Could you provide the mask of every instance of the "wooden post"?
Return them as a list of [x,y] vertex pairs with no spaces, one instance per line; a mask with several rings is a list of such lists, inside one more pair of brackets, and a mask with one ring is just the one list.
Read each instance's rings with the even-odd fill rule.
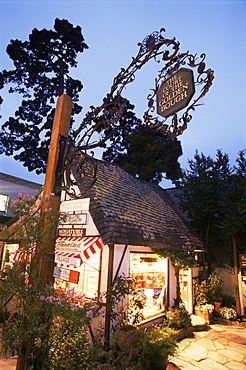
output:
[[[62,184],[57,184],[57,168],[58,160],[61,150],[60,137],[68,137],[69,128],[70,128],[72,105],[72,99],[64,94],[58,98],[55,113],[51,137],[44,185],[43,194],[44,197],[53,193],[55,194],[43,205],[42,212],[46,209],[52,208],[53,214],[58,214],[60,203],[60,190],[54,188]],[[40,259],[37,267],[38,275],[43,283],[48,284],[53,284],[54,257],[55,241],[55,232],[54,235],[49,241],[48,245],[46,245],[46,252]]]
[[238,274],[238,263],[237,248],[236,239],[234,238],[232,239],[233,247],[233,253],[234,265],[235,283],[235,293],[236,305],[236,309],[237,313],[241,316],[241,309],[239,291]]
[[109,249],[108,266],[107,290],[106,306],[105,325],[105,342],[104,344],[106,349],[108,347],[110,339],[110,326],[112,307],[111,299],[112,293],[112,287],[113,271],[114,251],[114,244],[108,244]]

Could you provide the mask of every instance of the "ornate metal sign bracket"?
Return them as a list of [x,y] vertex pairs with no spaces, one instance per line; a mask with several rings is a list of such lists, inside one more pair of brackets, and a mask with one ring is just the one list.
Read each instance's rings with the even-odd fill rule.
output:
[[[188,52],[182,53],[179,52],[180,43],[172,39],[174,52],[171,55],[167,49],[162,54],[162,59],[166,64],[159,72],[155,82],[155,87],[152,93],[148,95],[148,108],[144,115],[144,121],[149,125],[155,127],[165,135],[167,135],[173,138],[182,134],[187,127],[188,122],[192,119],[191,111],[201,104],[198,104],[199,100],[204,97],[211,87],[214,76],[214,72],[211,68],[206,69],[205,58],[206,56],[203,52],[198,58],[197,54],[193,55]],[[182,70],[190,71],[183,66],[187,66],[193,69],[196,75],[194,81],[195,91],[198,86],[200,86],[200,90],[191,103],[179,118],[177,112],[173,112],[170,125],[167,121],[170,116],[166,116],[161,122],[158,116],[154,116],[151,114],[155,109],[158,91],[163,83],[177,76],[178,72]],[[182,76],[179,76],[179,80],[175,81],[176,85],[174,89],[174,80],[172,88],[170,88],[172,94],[166,97],[166,101],[169,103],[175,103],[174,98],[180,89],[179,98],[180,99],[182,90],[179,86],[188,87],[180,81],[180,78],[182,82]],[[166,87],[167,95],[168,93],[168,88]]]
[[[173,138],[183,133],[192,117],[190,112],[198,106],[198,101],[207,93],[211,86],[214,78],[214,71],[210,69],[206,70],[205,59],[205,53],[199,56],[190,54],[189,51],[182,53],[180,51],[180,43],[174,38],[169,40],[163,36],[165,30],[163,27],[159,32],[156,31],[146,37],[142,42],[138,44],[139,48],[138,54],[134,57],[129,65],[125,70],[123,67],[113,81],[110,91],[103,100],[102,105],[98,107],[91,106],[78,129],[72,133],[66,150],[65,163],[65,177],[63,189],[72,197],[80,197],[85,195],[76,194],[75,187],[85,181],[87,171],[84,170],[85,162],[85,158],[90,158],[90,181],[85,185],[86,191],[94,185],[96,178],[96,164],[92,157],[88,156],[87,152],[101,146],[121,127],[120,120],[123,115],[127,100],[122,97],[122,91],[128,84],[134,81],[136,72],[142,68],[149,60],[154,59],[157,63],[164,62],[164,66],[158,73],[155,83],[155,87],[152,93],[148,95],[148,108],[143,117],[146,124],[155,127],[164,134]],[[177,112],[168,117],[164,117],[164,121],[152,116],[157,92],[162,82],[174,76],[184,65],[196,70],[197,75],[194,80],[194,87],[201,86],[200,92],[194,100],[186,109],[179,119]],[[76,171],[76,175],[72,174],[72,166]],[[168,124],[168,119],[172,121]]]

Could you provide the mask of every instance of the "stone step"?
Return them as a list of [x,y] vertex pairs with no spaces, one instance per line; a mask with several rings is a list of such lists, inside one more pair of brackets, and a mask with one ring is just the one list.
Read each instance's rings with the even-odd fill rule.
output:
[[205,319],[197,316],[195,315],[191,315],[191,322],[193,327],[193,331],[206,331],[208,326],[207,325]]

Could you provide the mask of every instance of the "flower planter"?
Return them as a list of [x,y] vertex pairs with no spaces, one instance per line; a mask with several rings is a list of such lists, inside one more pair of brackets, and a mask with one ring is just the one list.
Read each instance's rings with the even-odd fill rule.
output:
[[221,306],[221,302],[214,302],[214,310],[217,314],[218,313]]
[[188,337],[193,337],[193,328],[191,325],[190,327],[184,328],[179,330],[173,335],[171,337],[174,341],[178,341],[178,342]]
[[205,310],[197,309],[195,307],[195,315],[199,317],[204,318],[204,319],[207,324],[210,324],[213,320],[213,313],[208,311],[209,310]]

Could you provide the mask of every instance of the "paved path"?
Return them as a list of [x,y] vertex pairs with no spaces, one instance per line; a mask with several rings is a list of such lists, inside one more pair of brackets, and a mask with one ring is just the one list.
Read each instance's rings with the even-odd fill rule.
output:
[[14,370],[16,369],[17,357],[15,357],[7,359],[1,357],[0,360],[0,370]]
[[246,328],[216,324],[214,325],[209,325],[206,331],[202,331],[194,332],[194,338],[186,338],[179,343],[178,353],[170,361],[174,364],[181,370],[246,370]]
[[[184,370],[246,370],[246,327],[238,327],[215,324],[216,325],[210,325],[206,330],[194,332],[194,338],[186,338],[179,343],[179,347],[177,355],[169,360],[176,366],[168,365],[167,370],[179,369]],[[0,370],[15,370],[17,358],[6,359],[0,358]]]

